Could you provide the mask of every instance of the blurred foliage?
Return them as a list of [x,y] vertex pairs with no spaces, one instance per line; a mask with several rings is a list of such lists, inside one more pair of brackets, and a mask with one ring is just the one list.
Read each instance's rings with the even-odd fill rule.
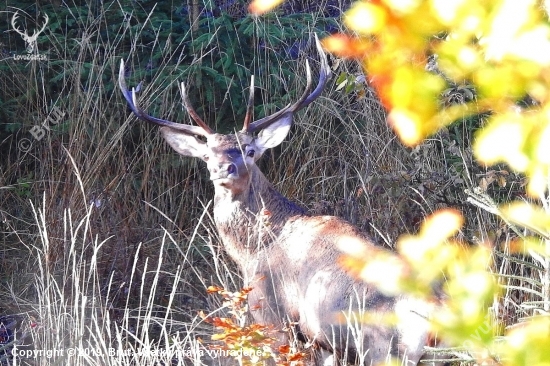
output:
[[[405,144],[415,145],[434,132],[460,118],[483,112],[490,112],[486,127],[479,133],[475,148],[477,158],[488,165],[506,161],[514,170],[529,175],[528,192],[537,197],[545,192],[550,171],[549,150],[550,123],[547,116],[550,103],[549,73],[550,69],[550,26],[545,8],[536,1],[487,1],[480,4],[465,0],[448,2],[432,0],[403,2],[389,1],[356,2],[345,16],[345,23],[358,33],[359,37],[340,35],[331,37],[324,42],[328,49],[337,53],[362,59],[371,79],[389,113],[388,120]],[[462,103],[439,103],[448,97],[449,86],[462,85]],[[534,101],[526,106],[525,98]],[[425,55],[436,55],[435,61]],[[423,21],[417,22],[421,14]]]
[[382,252],[374,254],[364,252],[365,248],[342,245],[340,249],[346,254],[341,260],[342,265],[358,275],[364,281],[374,284],[387,295],[394,296],[403,293],[408,293],[429,300],[435,298],[441,286],[447,300],[446,306],[436,307],[431,319],[434,334],[442,335],[447,342],[454,345],[462,345],[467,339],[470,351],[490,345],[494,336],[488,308],[498,290],[497,283],[488,269],[491,263],[491,252],[489,247],[481,246],[470,248],[466,245],[452,239],[459,231],[463,222],[462,216],[458,211],[449,209],[440,211],[427,218],[418,235],[403,235],[397,242],[398,255]]
[[[550,172],[550,28],[548,1],[489,0],[481,2],[473,0],[373,0],[356,2],[345,15],[344,22],[356,35],[337,34],[324,40],[325,47],[338,55],[360,59],[370,80],[388,111],[388,122],[406,145],[413,146],[457,120],[483,114],[484,125],[479,129],[473,148],[475,156],[483,164],[505,163],[515,172],[524,174],[528,177],[527,193],[539,201],[540,206],[522,201],[503,204],[499,207],[478,188],[472,193],[469,201],[500,217],[519,237],[503,251],[530,255],[536,276],[530,279],[536,286],[535,294],[539,300],[531,302],[527,317],[507,330],[494,326],[489,309],[495,310],[499,293],[498,278],[492,274],[492,242],[470,247],[453,239],[464,221],[460,212],[443,210],[428,218],[417,236],[402,236],[398,242],[398,255],[386,253],[366,253],[365,248],[346,245],[341,248],[346,254],[342,263],[366,281],[374,283],[389,294],[405,292],[429,298],[441,282],[445,295],[445,305],[435,311],[432,325],[435,331],[454,346],[465,346],[479,364],[528,365],[550,365],[550,197],[548,192]],[[506,185],[506,174],[486,176],[486,185],[491,180]]]
[[[382,288],[424,296],[432,294],[432,288],[445,278],[443,289],[448,300],[443,308],[435,312],[432,324],[435,331],[456,346],[467,344],[479,363],[514,365],[548,365],[550,289],[550,231],[548,187],[550,172],[550,120],[547,113],[550,108],[550,29],[546,7],[535,1],[494,0],[481,3],[467,0],[447,1],[388,1],[356,2],[346,14],[345,23],[360,36],[337,35],[326,39],[325,44],[330,51],[362,59],[365,68],[389,113],[388,120],[405,145],[416,145],[428,136],[458,119],[481,113],[487,114],[486,123],[479,131],[474,146],[475,156],[484,164],[507,163],[513,171],[526,174],[529,179],[527,192],[542,201],[542,208],[523,202],[508,203],[500,207],[487,207],[511,225],[516,226],[521,239],[513,245],[516,252],[529,253],[538,267],[542,279],[539,283],[541,301],[532,310],[533,317],[504,334],[503,341],[494,339],[496,333],[488,311],[493,299],[498,297],[499,288],[491,272],[491,246],[485,245],[470,247],[456,243],[450,239],[459,230],[462,216],[456,212],[441,211],[427,220],[418,236],[403,236],[398,243],[399,255],[372,262],[356,263],[362,257],[357,250],[351,256],[363,279],[376,283]],[[375,273],[388,273],[379,269],[390,267],[395,274],[393,283],[386,277],[378,282]],[[460,99],[451,99],[458,88],[461,93]],[[526,228],[534,237],[524,235]],[[433,263],[439,265],[427,272]],[[526,106],[526,98],[533,101]]]

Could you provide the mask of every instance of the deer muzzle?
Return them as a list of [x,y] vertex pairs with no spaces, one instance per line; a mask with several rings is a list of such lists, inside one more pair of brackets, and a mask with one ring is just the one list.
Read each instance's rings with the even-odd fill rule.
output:
[[210,171],[210,179],[213,181],[221,179],[227,179],[236,178],[238,175],[238,171],[237,166],[233,163],[225,163],[213,168]]

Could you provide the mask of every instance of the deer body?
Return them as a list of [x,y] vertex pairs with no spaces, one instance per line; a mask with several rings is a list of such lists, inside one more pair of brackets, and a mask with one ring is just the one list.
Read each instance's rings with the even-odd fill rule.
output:
[[[389,355],[409,360],[407,364],[418,364],[429,336],[427,318],[430,312],[430,304],[404,297],[386,297],[375,288],[352,278],[338,264],[338,246],[359,243],[373,251],[382,250],[357,228],[340,218],[329,216],[309,216],[305,210],[281,195],[265,177],[255,164],[264,151],[281,143],[289,131],[294,113],[307,105],[320,95],[330,73],[325,56],[317,40],[317,48],[321,57],[320,82],[310,95],[311,79],[308,66],[308,85],[304,94],[297,102],[272,115],[251,123],[253,86],[243,130],[234,134],[217,134],[204,123],[190,105],[182,83],[182,94],[185,107],[198,126],[180,124],[151,117],[142,111],[138,105],[135,92],[127,89],[124,79],[124,67],[122,63],[119,79],[120,86],[132,110],[138,117],[161,126],[161,133],[170,146],[181,155],[199,158],[206,162],[215,189],[214,206],[214,219],[225,249],[242,271],[246,285],[253,287],[249,295],[250,309],[256,323],[271,324],[281,328],[288,322],[297,324],[302,337],[341,358],[345,357],[352,362],[361,361],[366,365],[383,363]],[[353,327],[353,315],[363,311],[382,316],[395,310],[399,319],[397,326],[391,327],[384,324],[362,324],[358,319]],[[286,342],[287,334],[281,332],[280,343]],[[320,356],[314,363],[320,364],[325,361]],[[201,135],[206,141],[196,138]]]
[[[245,278],[245,284],[254,288],[249,295],[249,302],[255,322],[262,324],[272,324],[281,330],[287,322],[297,324],[301,333],[325,349],[337,352],[339,358],[345,356],[353,363],[356,359],[356,347],[346,345],[354,343],[351,333],[340,316],[359,310],[359,302],[365,303],[363,311],[377,311],[382,315],[393,311],[399,300],[383,296],[377,290],[351,278],[337,263],[340,254],[336,248],[340,241],[357,240],[374,248],[368,237],[355,227],[340,218],[329,216],[309,216],[304,209],[281,195],[254,164],[248,171],[250,181],[248,186],[236,195],[222,185],[215,183],[214,220],[226,251],[238,265]],[[412,331],[422,333],[421,338],[413,336],[413,342],[418,341],[415,345],[406,345],[401,341],[406,335],[395,329],[362,325],[363,344],[360,348],[367,353],[365,364],[382,361],[390,354],[396,355],[408,353],[408,359],[420,358],[427,335],[426,310],[422,305],[419,309],[413,308],[421,327]],[[288,339],[283,335],[280,342],[285,344]],[[410,353],[413,346],[415,354]]]

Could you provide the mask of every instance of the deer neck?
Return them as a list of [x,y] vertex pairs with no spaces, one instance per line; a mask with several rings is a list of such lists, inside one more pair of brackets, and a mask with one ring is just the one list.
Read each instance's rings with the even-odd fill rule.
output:
[[276,240],[286,222],[297,216],[306,215],[305,209],[287,199],[274,188],[257,167],[253,166],[250,170],[250,184],[241,194],[233,195],[229,190],[217,186],[214,199],[214,217],[218,231],[228,254],[238,263],[248,262],[250,257],[267,248]]

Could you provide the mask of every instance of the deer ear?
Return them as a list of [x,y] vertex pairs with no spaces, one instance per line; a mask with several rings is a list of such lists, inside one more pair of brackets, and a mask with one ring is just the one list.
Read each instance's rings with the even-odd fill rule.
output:
[[168,127],[162,127],[160,130],[163,137],[174,150],[180,154],[186,156],[197,157],[203,159],[207,152],[206,143],[196,138],[196,137]]
[[262,154],[266,150],[274,147],[279,145],[286,137],[289,131],[292,124],[293,118],[292,112],[284,115],[279,119],[275,122],[272,123],[267,127],[261,130],[255,140],[255,144]]

